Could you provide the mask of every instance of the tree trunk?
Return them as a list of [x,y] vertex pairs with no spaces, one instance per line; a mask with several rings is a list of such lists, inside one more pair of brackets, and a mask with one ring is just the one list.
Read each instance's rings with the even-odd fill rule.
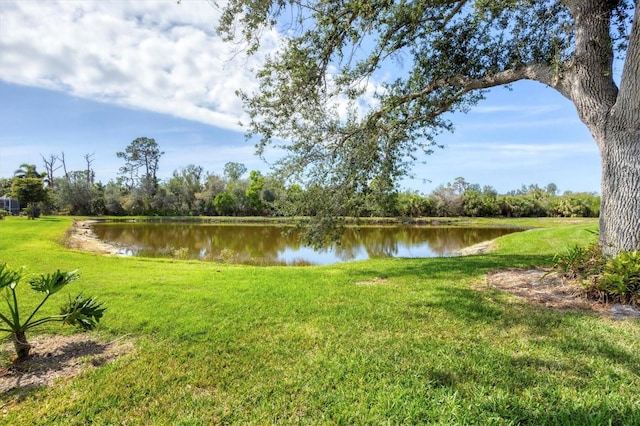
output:
[[575,20],[576,32],[576,49],[574,57],[566,71],[566,78],[558,84],[558,90],[574,102],[581,120],[587,125],[599,148],[602,168],[600,226],[600,244],[605,255],[613,256],[622,250],[640,250],[640,83],[638,76],[640,72],[640,9],[636,8],[619,86],[613,80],[613,41],[611,37],[612,2],[592,0],[575,0],[568,3]]
[[615,255],[621,250],[640,250],[640,129],[632,129],[625,132],[608,132],[606,141],[600,144],[602,168],[600,227],[600,243],[606,255]]
[[640,73],[640,8],[636,7],[633,26],[629,38],[629,43],[617,98],[604,123],[604,140],[597,140],[600,149],[602,165],[602,197],[600,223],[600,242],[605,254],[614,256],[621,250],[640,250],[640,81],[638,77]]
[[17,331],[12,334],[14,346],[17,356],[17,362],[23,361],[29,357],[29,353],[32,346],[27,342],[25,332],[23,331]]
[[35,218],[35,212],[36,206],[35,208],[35,203],[32,202],[28,204],[27,212],[27,216],[29,220],[34,220]]

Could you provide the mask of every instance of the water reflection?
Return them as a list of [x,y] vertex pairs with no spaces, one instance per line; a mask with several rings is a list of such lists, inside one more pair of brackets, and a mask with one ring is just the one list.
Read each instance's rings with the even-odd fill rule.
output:
[[403,226],[387,226],[348,228],[339,244],[326,249],[314,250],[301,244],[297,229],[275,225],[184,223],[142,223],[103,223],[94,225],[94,230],[98,237],[119,247],[125,252],[140,256],[211,260],[230,262],[244,262],[268,264],[281,263],[291,264],[296,263],[326,264],[360,259],[390,257],[429,257],[448,256],[464,247],[520,230],[512,228],[482,228]]

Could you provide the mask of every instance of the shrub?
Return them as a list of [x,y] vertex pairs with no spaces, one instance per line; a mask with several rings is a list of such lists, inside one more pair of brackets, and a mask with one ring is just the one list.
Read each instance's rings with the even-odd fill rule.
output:
[[68,302],[62,306],[58,315],[51,316],[35,319],[35,315],[48,299],[64,287],[78,278],[76,271],[68,272],[57,271],[51,274],[35,276],[28,281],[33,291],[44,293],[44,298],[23,322],[20,318],[20,310],[17,295],[15,290],[22,278],[22,271],[11,269],[4,262],[0,266],[0,290],[5,290],[4,296],[10,313],[6,315],[0,312],[0,324],[5,323],[4,327],[0,325],[0,331],[11,332],[18,362],[28,358],[31,345],[27,342],[25,332],[30,329],[49,322],[60,322],[88,330],[96,327],[106,308],[92,298],[85,298],[80,294],[73,299],[69,298]]
[[640,305],[640,251],[622,251],[616,257],[608,258],[603,256],[600,246],[595,243],[586,247],[574,246],[567,249],[566,253],[556,256],[554,269],[567,279],[579,281],[583,286],[585,294],[588,298],[597,299],[606,302],[614,302]]
[[599,297],[609,301],[632,304],[636,305],[640,304],[640,251],[623,251],[616,257],[608,260],[601,275],[597,281],[587,287],[587,291],[593,293]]
[[221,262],[224,263],[239,263],[240,255],[233,250],[228,248],[223,248],[220,252],[216,259]]
[[582,280],[591,277],[600,275],[603,269],[605,262],[600,246],[596,243],[586,246],[581,246],[575,245],[568,248],[565,253],[556,255],[554,259],[554,269],[558,270],[564,278],[573,280],[578,279]]
[[185,247],[177,248],[172,247],[170,250],[173,258],[181,260],[185,260],[189,259],[189,249]]

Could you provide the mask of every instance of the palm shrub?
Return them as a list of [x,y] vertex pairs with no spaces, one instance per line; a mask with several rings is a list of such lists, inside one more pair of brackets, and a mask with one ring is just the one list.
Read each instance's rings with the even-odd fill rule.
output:
[[616,302],[640,305],[640,251],[622,251],[615,257],[608,258],[603,255],[601,248],[598,243],[587,246],[573,246],[567,249],[565,253],[556,256],[554,269],[565,278],[580,281],[588,298],[597,299],[607,302]]
[[601,275],[606,261],[602,253],[601,247],[595,242],[590,245],[584,246],[575,245],[568,248],[564,253],[556,255],[554,259],[554,263],[555,269],[561,273],[566,278],[583,280],[591,277]]
[[26,331],[33,328],[49,322],[60,322],[88,330],[95,328],[106,309],[93,298],[84,298],[81,293],[73,299],[69,298],[68,302],[61,307],[59,314],[35,319],[36,314],[49,298],[68,284],[76,280],[79,276],[76,271],[66,272],[57,271],[50,274],[35,276],[28,280],[32,290],[43,293],[43,299],[31,313],[26,320],[22,321],[16,292],[16,288],[22,279],[22,270],[13,270],[4,263],[0,265],[0,291],[4,291],[4,296],[9,312],[7,316],[0,311],[0,324],[4,325],[0,330],[10,332],[12,337],[17,356],[17,362],[28,358],[31,347],[26,338]]
[[587,291],[607,300],[637,305],[640,304],[640,251],[622,251],[614,258],[608,259],[600,276],[599,279],[587,285]]

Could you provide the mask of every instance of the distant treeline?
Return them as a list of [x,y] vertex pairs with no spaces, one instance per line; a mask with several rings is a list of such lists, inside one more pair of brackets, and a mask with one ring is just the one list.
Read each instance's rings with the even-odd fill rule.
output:
[[124,151],[115,153],[124,163],[117,178],[106,183],[96,182],[93,167],[93,154],[85,155],[86,168],[82,170],[68,170],[64,153],[43,158],[44,172],[39,172],[34,164],[21,164],[12,178],[0,179],[0,196],[8,195],[19,200],[30,217],[40,214],[100,215],[215,216],[297,216],[322,217],[330,210],[332,215],[370,217],[454,217],[459,216],[482,217],[547,217],[599,217],[600,197],[593,193],[579,193],[565,192],[559,196],[556,184],[551,183],[542,188],[532,184],[500,195],[493,187],[470,183],[459,177],[454,182],[441,185],[427,195],[416,192],[381,190],[384,185],[376,181],[360,186],[357,193],[344,198],[347,205],[327,208],[323,203],[330,188],[306,187],[288,184],[274,176],[266,176],[255,170],[248,172],[243,164],[236,162],[226,163],[222,175],[208,172],[200,166],[190,165],[174,171],[170,179],[162,180],[156,178],[160,159],[164,154],[154,139],[140,137],[131,142]]
[[[175,171],[169,179],[161,181],[149,178],[129,179],[119,178],[106,184],[94,181],[91,170],[71,171],[60,177],[49,179],[43,174],[39,174],[47,196],[37,202],[38,210],[46,214],[94,215],[225,216],[281,216],[285,205],[296,205],[296,215],[314,216],[313,207],[305,208],[305,200],[323,193],[318,187],[308,190],[296,185],[286,185],[272,176],[264,176],[258,171],[248,171],[241,163],[228,163],[222,175],[208,173],[198,166],[191,165]],[[559,195],[556,185],[550,184],[542,188],[534,184],[501,195],[492,187],[469,183],[461,177],[452,182],[439,186],[429,194],[407,191],[396,191],[371,200],[363,193],[360,211],[360,216],[385,217],[454,217],[458,216],[481,217],[575,217],[598,217],[600,198],[596,193],[576,193],[567,191]],[[8,179],[0,179],[0,196],[12,194],[13,181],[25,176],[18,176]]]

